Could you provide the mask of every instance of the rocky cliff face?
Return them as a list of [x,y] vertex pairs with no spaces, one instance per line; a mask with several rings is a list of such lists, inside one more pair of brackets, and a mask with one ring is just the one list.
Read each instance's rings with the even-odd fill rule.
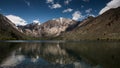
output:
[[59,19],[50,20],[40,25],[38,23],[32,24],[34,23],[30,24],[29,24],[25,26],[18,26],[20,30],[21,29],[25,34],[32,36],[37,37],[52,37],[59,36],[61,33],[70,29],[72,29],[79,24],[75,21],[70,19],[63,18],[59,18]]
[[40,24],[38,23],[30,23],[32,24],[28,24],[24,26],[17,26],[20,32],[21,31],[23,33],[24,33],[29,36],[35,37],[39,37],[40,33],[39,34]]

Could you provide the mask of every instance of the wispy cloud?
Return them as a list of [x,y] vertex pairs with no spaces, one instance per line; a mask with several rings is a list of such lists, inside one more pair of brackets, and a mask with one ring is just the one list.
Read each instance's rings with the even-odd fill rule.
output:
[[79,11],[75,11],[72,15],[72,19],[75,20],[80,20],[78,19],[83,18],[83,16],[81,12]]
[[46,0],[46,3],[52,3],[53,5],[54,1],[55,0]]
[[58,3],[54,4],[48,6],[52,9],[54,9],[61,8],[62,6]]
[[24,1],[29,8],[31,4],[29,1],[24,0]]
[[67,9],[63,10],[63,13],[72,12],[74,10],[70,8]]
[[91,13],[92,12],[92,8],[90,8],[84,11],[87,13]]
[[73,0],[65,0],[64,3],[66,5],[67,5]]
[[0,7],[0,12],[2,10]]
[[120,0],[112,0],[108,3],[107,4],[99,13],[100,14],[102,14],[108,10],[112,8],[115,8],[120,7]]

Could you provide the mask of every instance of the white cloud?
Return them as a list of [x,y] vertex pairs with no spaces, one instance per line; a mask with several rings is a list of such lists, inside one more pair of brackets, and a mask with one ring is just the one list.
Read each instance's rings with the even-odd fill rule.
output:
[[35,19],[37,20],[33,20],[33,23],[40,25],[41,24],[39,20],[40,19]]
[[24,1],[27,5],[27,6],[31,7],[29,6],[31,5],[29,1],[24,0]]
[[67,5],[73,0],[65,0],[64,3],[66,5]]
[[26,21],[18,16],[12,15],[7,15],[5,16],[17,26],[20,25],[26,25],[27,24]]
[[63,10],[63,13],[70,12],[72,12],[74,10],[70,8]]
[[58,3],[54,4],[48,6],[52,9],[54,9],[61,8],[62,6]]
[[93,8],[90,8],[84,11],[87,13],[91,13],[92,9]]
[[72,14],[73,18],[71,19],[75,20],[78,20],[83,17],[80,11],[76,11]]
[[54,1],[55,0],[46,0],[46,3],[52,3],[53,5]]
[[63,6],[57,2],[58,3],[54,3],[54,0],[46,0],[46,3],[50,4],[48,7],[52,9],[62,8],[61,7]]
[[120,7],[120,0],[112,0],[108,3],[107,4],[99,13],[100,14],[102,14],[108,10],[112,8],[115,8]]

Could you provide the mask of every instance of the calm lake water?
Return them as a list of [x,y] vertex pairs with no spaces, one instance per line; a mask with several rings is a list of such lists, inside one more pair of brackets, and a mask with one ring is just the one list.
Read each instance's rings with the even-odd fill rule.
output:
[[6,68],[4,67],[11,68],[120,68],[120,42],[116,41],[25,41],[19,40],[21,41],[0,41],[0,67]]

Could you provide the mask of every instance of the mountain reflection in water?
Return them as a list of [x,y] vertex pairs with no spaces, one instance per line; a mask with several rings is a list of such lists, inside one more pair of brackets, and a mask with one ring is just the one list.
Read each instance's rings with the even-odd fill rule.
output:
[[3,49],[1,50],[7,54],[0,52],[0,56],[6,55],[4,57],[0,57],[1,67],[14,67],[19,68],[17,67],[28,68],[63,68],[114,68],[112,67],[117,68],[119,66],[120,60],[120,48],[119,50],[120,46],[119,45],[120,43],[116,42],[110,43],[112,42],[88,42],[90,41],[85,42],[81,41],[82,42],[53,42],[49,43],[45,42],[41,42],[37,43],[38,42],[32,43],[34,42],[30,43],[29,42],[25,43],[16,43],[11,42],[13,43],[0,43],[0,50]]

